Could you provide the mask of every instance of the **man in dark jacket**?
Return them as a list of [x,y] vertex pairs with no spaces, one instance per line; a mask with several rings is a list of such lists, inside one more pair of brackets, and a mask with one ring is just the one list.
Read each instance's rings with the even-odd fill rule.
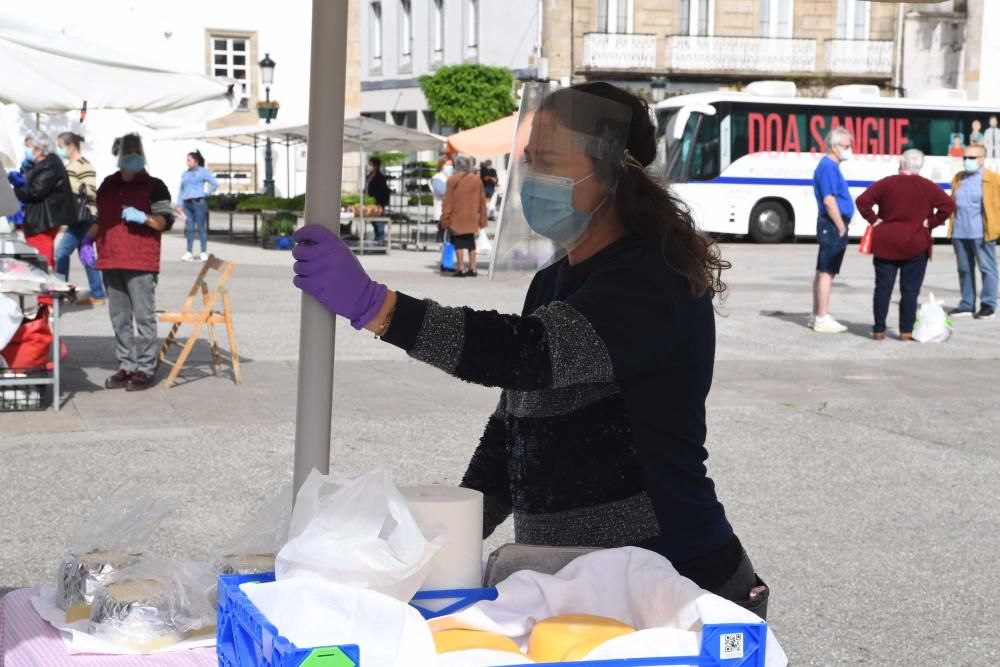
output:
[[899,174],[882,179],[865,190],[857,199],[857,210],[872,226],[872,250],[875,273],[875,288],[873,302],[874,323],[873,338],[879,341],[885,339],[886,321],[897,273],[900,277],[899,331],[901,340],[911,340],[917,309],[917,301],[933,246],[931,230],[945,222],[954,210],[954,202],[937,184],[919,175],[925,155],[918,149],[909,149],[903,153],[900,161]]
[[52,152],[53,142],[49,135],[36,131],[27,136],[26,147],[30,150],[32,165],[25,175],[26,185],[15,188],[15,194],[25,205],[25,218],[23,228],[26,242],[47,258],[50,269],[54,266],[54,242],[61,226],[73,222],[75,218],[75,208],[67,172],[60,158]]
[[[389,206],[391,193],[385,174],[381,171],[382,163],[378,157],[371,157],[369,161],[370,170],[366,180],[365,194],[374,198],[377,205],[384,209]],[[375,241],[379,243],[385,243],[385,222],[373,222]]]

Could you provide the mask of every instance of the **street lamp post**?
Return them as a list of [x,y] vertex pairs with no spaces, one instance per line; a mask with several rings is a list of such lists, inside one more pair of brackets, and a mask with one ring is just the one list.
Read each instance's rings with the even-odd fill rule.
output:
[[[270,87],[273,82],[274,71],[276,64],[266,52],[264,59],[259,62],[262,81],[266,91],[265,104],[266,114],[258,114],[264,116],[266,125],[269,125],[271,121],[276,115],[277,108],[271,106],[270,93]],[[265,195],[273,197],[275,194],[275,185],[273,175],[272,139],[268,135],[265,146],[265,174],[264,185]]]
[[667,82],[664,76],[656,76],[651,79],[650,85],[652,97],[654,104],[661,102],[665,97]]

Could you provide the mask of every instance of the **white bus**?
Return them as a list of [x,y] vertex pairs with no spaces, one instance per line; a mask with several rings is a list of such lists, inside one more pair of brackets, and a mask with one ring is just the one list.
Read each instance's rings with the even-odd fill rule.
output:
[[[700,228],[710,233],[748,235],[758,242],[776,243],[793,236],[815,236],[817,205],[812,189],[812,175],[825,150],[824,138],[833,127],[843,126],[853,134],[855,158],[840,165],[855,198],[870,184],[897,171],[900,152],[911,147],[921,149],[927,156],[921,174],[949,190],[952,177],[962,168],[962,152],[966,144],[979,143],[986,147],[989,167],[1000,165],[1000,107],[966,101],[952,91],[942,91],[936,99],[886,98],[873,86],[839,86],[825,98],[798,97],[791,82],[755,82],[741,92],[720,91],[677,96],[656,104],[659,157],[651,168],[667,178],[676,194],[688,204]],[[850,235],[860,236],[866,222],[856,213],[850,226]],[[935,235],[946,233],[943,225]]]

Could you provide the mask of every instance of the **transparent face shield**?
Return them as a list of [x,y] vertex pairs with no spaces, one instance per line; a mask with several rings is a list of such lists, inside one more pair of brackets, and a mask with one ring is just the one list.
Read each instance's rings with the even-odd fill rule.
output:
[[514,278],[533,273],[559,260],[568,250],[585,241],[602,208],[612,205],[627,141],[631,111],[627,106],[574,88],[552,90],[547,83],[531,83],[524,86],[508,173],[506,195],[503,201],[490,268],[490,277],[494,279]]

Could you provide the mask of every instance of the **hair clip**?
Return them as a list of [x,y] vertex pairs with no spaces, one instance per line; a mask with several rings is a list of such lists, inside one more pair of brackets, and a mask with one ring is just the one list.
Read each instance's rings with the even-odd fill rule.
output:
[[634,167],[641,170],[645,167],[632,155],[628,149],[624,149],[623,158],[621,162],[621,166],[623,170],[627,170],[630,167]]

